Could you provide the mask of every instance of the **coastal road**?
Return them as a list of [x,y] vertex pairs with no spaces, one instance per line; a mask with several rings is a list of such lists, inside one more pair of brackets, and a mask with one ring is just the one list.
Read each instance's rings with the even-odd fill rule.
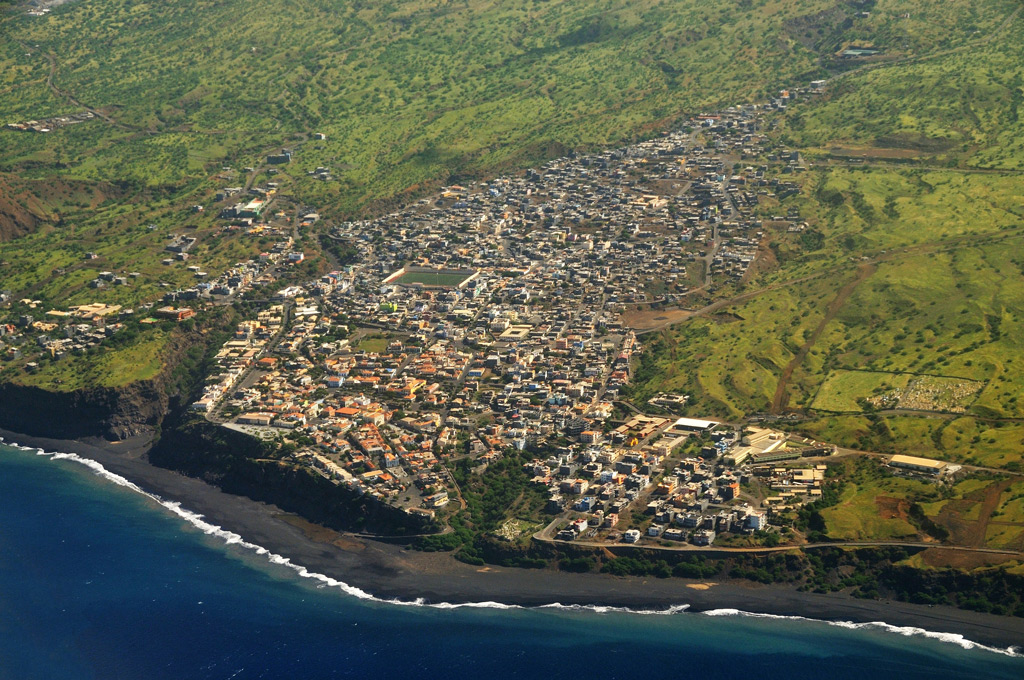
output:
[[685,544],[669,546],[598,541],[560,541],[549,536],[556,525],[565,519],[560,517],[533,535],[534,539],[542,542],[600,548],[635,548],[674,552],[692,552],[720,554],[724,556],[732,554],[762,554],[800,550],[810,550],[827,548],[874,547],[896,547],[968,552],[995,555],[1004,555],[1010,558],[1023,558],[1024,553],[1018,551],[966,546],[958,546],[921,542],[870,541],[842,542],[838,541],[770,547],[708,547]]

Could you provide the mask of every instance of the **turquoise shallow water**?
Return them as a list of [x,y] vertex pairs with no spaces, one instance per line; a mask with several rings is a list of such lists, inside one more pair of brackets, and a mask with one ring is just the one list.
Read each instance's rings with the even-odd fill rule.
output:
[[210,535],[152,499],[103,477],[79,462],[0,445],[0,679],[69,678],[489,678],[623,678],[688,677],[761,679],[840,678],[1024,678],[1024,659],[958,643],[870,628],[851,628],[791,619],[684,613],[658,615],[566,609],[446,608],[395,605],[362,598],[273,562],[254,549]]

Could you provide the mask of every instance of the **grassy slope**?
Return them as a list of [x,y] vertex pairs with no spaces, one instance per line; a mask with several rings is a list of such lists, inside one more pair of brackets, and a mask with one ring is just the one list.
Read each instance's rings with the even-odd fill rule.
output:
[[[0,130],[4,150],[0,170],[31,182],[52,223],[0,247],[5,289],[54,305],[99,301],[135,305],[193,281],[185,265],[161,266],[168,235],[187,230],[201,240],[192,259],[215,273],[266,245],[219,234],[211,217],[190,214],[191,204],[208,204],[216,187],[244,183],[244,176],[220,168],[256,164],[264,153],[323,131],[328,140],[304,146],[296,164],[277,177],[287,190],[328,215],[350,213],[371,202],[459,173],[506,167],[557,154],[567,147],[600,146],[635,136],[701,106],[751,98],[814,68],[814,53],[787,37],[785,22],[828,6],[828,2],[750,2],[739,12],[698,2],[476,2],[461,4],[408,1],[385,4],[308,1],[138,2],[70,2],[43,19],[7,11],[0,19],[0,105],[5,122],[45,117],[90,107],[110,117],[39,135]],[[56,201],[47,188],[54,178],[81,180],[106,187],[99,195]],[[143,275],[130,286],[97,292],[86,285],[101,270],[138,271]],[[340,181],[328,184],[307,179],[305,168],[329,164]],[[54,385],[44,373],[17,379]],[[84,261],[88,251],[99,253],[98,260]]]
[[[260,149],[315,130],[329,134],[320,158],[350,167],[335,197],[349,207],[461,169],[491,165],[543,149],[551,142],[570,146],[606,144],[694,106],[750,97],[783,80],[814,69],[813,54],[785,37],[782,25],[788,18],[828,7],[828,2],[758,2],[743,11],[695,2],[670,3],[606,0],[594,2],[438,3],[410,0],[379,5],[308,0],[304,2],[177,2],[141,4],[119,0],[107,3],[72,3],[45,20],[10,20],[3,65],[11,70],[3,104],[9,116],[35,116],[57,104],[42,84],[49,68],[42,52],[57,55],[57,84],[88,105],[108,111],[125,129],[95,131],[95,139],[68,132],[62,148],[26,135],[16,141],[6,162],[60,155],[77,175],[104,177],[114,169],[150,184],[185,178],[206,158]],[[19,43],[41,46],[29,58]]]
[[[111,117],[38,136],[4,131],[0,170],[47,182],[56,177],[109,183],[117,197],[64,201],[53,226],[0,246],[6,289],[52,302],[107,301],[133,305],[192,280],[184,266],[160,266],[167,235],[190,227],[201,238],[195,258],[212,273],[257,250],[261,244],[218,235],[211,217],[190,216],[189,205],[208,202],[215,187],[241,183],[242,178],[219,168],[256,163],[265,152],[324,131],[328,141],[307,144],[282,181],[291,192],[335,215],[456,174],[518,165],[573,147],[595,147],[630,139],[699,108],[754,99],[782,85],[820,76],[820,59],[851,43],[872,42],[896,58],[958,49],[999,26],[1015,3],[920,0],[911,3],[879,0],[869,19],[852,19],[853,8],[827,0],[745,0],[738,3],[593,1],[431,3],[415,0],[378,5],[321,0],[136,3],[114,0],[66,4],[44,19],[9,13],[0,20],[0,107],[8,120],[21,120],[80,110],[72,98]],[[770,362],[736,378],[741,388],[715,387],[734,412],[771,397],[773,373],[788,360],[779,347],[765,347]],[[85,285],[101,269],[140,271],[143,276],[131,287],[96,292]],[[809,316],[766,323],[805,334],[818,311],[802,297],[779,302]],[[307,179],[303,170],[319,164],[331,165],[340,181],[324,184]],[[812,269],[826,258],[795,255],[786,267]],[[838,208],[828,232],[829,246],[845,238]],[[99,252],[100,260],[83,263],[84,251]],[[811,135],[816,125],[809,119],[798,133]],[[46,85],[52,70],[55,92]]]
[[[751,289],[813,275],[819,278],[769,291],[728,310],[744,320],[723,325],[699,318],[664,335],[658,361],[665,367],[641,391],[677,387],[697,396],[697,408],[735,417],[768,407],[786,363],[791,360],[810,327],[817,325],[841,283],[853,280],[864,256],[875,265],[821,332],[787,384],[788,406],[806,409],[833,370],[854,369],[951,375],[986,383],[966,418],[926,419],[902,415],[829,417],[802,426],[811,433],[852,446],[919,453],[996,465],[1020,464],[1023,426],[1011,419],[1024,417],[1019,386],[1024,380],[1024,283],[1020,242],[1024,226],[1020,170],[1024,154],[1015,141],[1023,131],[1015,109],[1022,94],[1020,49],[1024,20],[1018,14],[999,34],[977,33],[972,49],[946,51],[933,58],[880,66],[838,78],[825,97],[796,106],[784,119],[779,137],[802,150],[814,167],[800,178],[805,191],[782,204],[796,207],[823,236],[823,246],[811,251],[795,235],[777,234],[773,238],[780,265],[750,285]],[[867,381],[862,394],[844,394],[845,404],[871,394],[875,385]],[[850,149],[867,162],[848,165]]]
[[155,378],[164,366],[163,355],[166,344],[174,335],[164,328],[143,334],[115,349],[100,347],[85,355],[71,356],[59,362],[45,363],[38,373],[32,376],[32,383],[47,390],[62,391],[91,387],[118,387],[130,382]]

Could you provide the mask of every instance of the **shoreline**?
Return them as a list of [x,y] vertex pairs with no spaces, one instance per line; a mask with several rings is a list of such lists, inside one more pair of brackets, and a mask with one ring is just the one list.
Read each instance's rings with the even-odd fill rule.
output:
[[657,610],[688,604],[687,611],[734,610],[747,613],[806,618],[827,622],[878,623],[964,638],[972,642],[1004,650],[1010,647],[1024,647],[1024,618],[979,613],[946,606],[926,606],[894,601],[861,600],[839,593],[819,594],[799,592],[793,587],[732,580],[710,583],[674,578],[617,577],[601,574],[571,574],[550,569],[530,570],[492,566],[478,567],[455,561],[449,553],[421,553],[379,540],[337,532],[310,524],[271,505],[228,494],[200,480],[151,465],[146,458],[151,438],[138,437],[118,443],[98,439],[64,440],[30,436],[0,429],[4,442],[54,452],[73,453],[92,460],[164,500],[178,502],[185,510],[202,515],[205,520],[291,561],[295,565],[343,582],[381,599],[411,602],[462,604],[487,602],[532,607],[552,604]]

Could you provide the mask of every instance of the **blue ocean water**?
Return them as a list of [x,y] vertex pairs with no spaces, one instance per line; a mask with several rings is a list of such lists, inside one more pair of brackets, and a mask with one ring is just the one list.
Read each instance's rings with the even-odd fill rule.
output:
[[687,613],[661,615],[557,609],[439,608],[390,604],[358,597],[271,561],[249,548],[207,534],[150,498],[108,480],[81,463],[0,445],[0,679],[321,678],[625,678],[684,677],[724,679],[881,678],[1024,678],[1024,659],[961,643],[868,628],[846,628],[812,621]]

